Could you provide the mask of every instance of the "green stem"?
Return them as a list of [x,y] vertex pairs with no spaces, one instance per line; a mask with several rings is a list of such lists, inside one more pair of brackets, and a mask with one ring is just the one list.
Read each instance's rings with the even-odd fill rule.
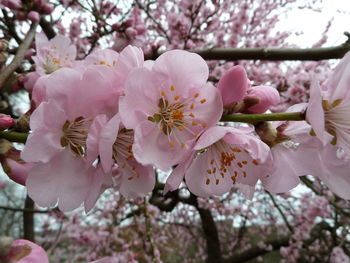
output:
[[27,139],[28,135],[28,133],[23,133],[11,131],[0,131],[0,138],[3,138],[8,140],[12,142],[14,142],[25,143]]
[[260,114],[236,114],[226,115],[222,116],[221,120],[219,121],[226,122],[238,122],[251,123],[255,123],[267,121],[301,121],[305,120],[305,114],[301,112],[291,112],[289,113],[282,113]]
[[[234,122],[255,123],[267,121],[301,121],[305,120],[305,114],[301,112],[292,112],[290,113],[282,113],[260,114],[235,114],[227,115],[223,115],[220,121],[225,122]],[[16,142],[25,143],[29,133],[23,133],[11,131],[0,131],[0,137],[8,140],[12,142]]]

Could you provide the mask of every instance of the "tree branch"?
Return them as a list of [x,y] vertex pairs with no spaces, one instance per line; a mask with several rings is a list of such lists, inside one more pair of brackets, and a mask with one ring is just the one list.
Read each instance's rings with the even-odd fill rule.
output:
[[[337,46],[331,47],[306,48],[302,49],[296,48],[215,48],[199,50],[188,50],[191,52],[196,53],[206,60],[224,60],[228,61],[247,60],[262,60],[279,61],[286,60],[315,61],[331,59],[339,59],[343,57],[350,49],[350,42],[348,41],[345,43]],[[144,59],[155,59],[163,53],[154,54]]]
[[25,210],[33,210],[34,208],[34,201],[28,196],[27,195],[25,202],[25,209],[23,213],[23,238],[30,241],[35,242],[35,237],[34,224],[35,226],[34,219],[34,213],[30,213]]
[[17,208],[5,206],[0,206],[0,209],[5,210],[16,212],[20,212],[33,213],[48,213],[51,211],[47,210],[39,210],[33,209],[21,208]]
[[56,34],[53,28],[51,23],[47,21],[44,17],[41,17],[39,23],[43,31],[49,40],[50,39],[55,38]]
[[25,38],[19,46],[17,50],[17,52],[12,62],[1,72],[0,77],[0,89],[1,89],[6,85],[4,85],[13,72],[20,66],[25,56],[26,51],[27,51],[31,44],[34,38],[36,31],[37,23],[32,23],[32,24]]

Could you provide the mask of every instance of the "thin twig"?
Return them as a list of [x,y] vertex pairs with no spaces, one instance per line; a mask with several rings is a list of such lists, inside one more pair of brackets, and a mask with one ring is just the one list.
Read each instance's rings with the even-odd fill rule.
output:
[[38,23],[32,23],[32,24],[25,38],[19,46],[17,50],[17,52],[12,62],[1,72],[0,77],[0,90],[4,87],[6,82],[11,75],[21,64],[25,56],[26,51],[27,51],[31,44],[34,38],[36,31],[36,30]]

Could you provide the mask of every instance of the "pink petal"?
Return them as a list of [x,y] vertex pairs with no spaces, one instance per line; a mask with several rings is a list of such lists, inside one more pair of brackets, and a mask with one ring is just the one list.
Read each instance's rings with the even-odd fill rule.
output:
[[237,102],[241,101],[245,94],[248,87],[249,81],[245,70],[242,66],[234,66],[223,74],[218,83],[217,88],[220,90],[224,106]]
[[206,62],[197,54],[182,50],[172,50],[162,54],[161,56],[157,58],[154,64],[153,69],[156,73],[160,74],[164,79],[170,79],[171,83],[169,85],[173,84],[183,96],[186,96],[190,88],[196,87],[200,87],[206,84],[209,74],[209,70]]
[[119,111],[122,121],[126,128],[130,129],[134,129],[139,123],[147,118],[147,116],[152,115],[158,110],[158,102],[157,98],[160,96],[160,92],[157,87],[159,86],[153,73],[146,69],[134,69],[129,75],[125,85],[125,96],[120,98],[119,107]]
[[163,193],[165,196],[169,191],[173,191],[175,190],[179,187],[185,176],[185,174],[194,157],[196,153],[196,151],[191,151],[184,157],[182,162],[174,169],[167,179],[166,182]]
[[121,123],[119,115],[115,115],[103,128],[101,132],[99,144],[99,152],[103,169],[106,173],[110,172],[111,169],[114,162],[113,157],[112,159],[113,151],[113,145],[117,137],[117,136],[119,129]]
[[182,148],[177,144],[173,147],[169,147],[169,142],[167,138],[161,130],[153,123],[149,121],[144,121],[137,126],[135,130],[135,135],[134,142],[132,150],[137,161],[144,165],[153,165],[160,169],[165,171],[170,169],[174,165],[178,164],[186,153],[186,152],[190,151],[190,148]]
[[106,115],[101,114],[101,115],[96,116],[94,120],[89,129],[89,131],[86,143],[87,147],[86,154],[86,160],[88,164],[92,164],[95,161],[99,154],[99,144],[100,134],[103,128],[107,122],[108,120]]
[[316,135],[321,141],[324,145],[329,142],[326,136],[324,111],[322,105],[322,97],[321,90],[318,83],[315,79],[312,79],[312,81],[310,89],[310,98],[306,113],[306,119],[311,125]]
[[86,170],[85,162],[80,158],[73,156],[69,149],[65,149],[65,150],[55,155],[48,163],[42,164],[38,164],[32,168],[26,181],[26,184],[29,196],[39,205],[44,207],[53,206],[58,202],[58,207],[64,212],[72,210],[80,206],[80,205],[86,198],[91,182]]

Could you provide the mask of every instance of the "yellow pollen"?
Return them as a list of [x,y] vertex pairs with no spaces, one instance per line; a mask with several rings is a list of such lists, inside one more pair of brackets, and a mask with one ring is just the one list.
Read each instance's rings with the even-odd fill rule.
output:
[[181,126],[179,126],[177,127],[179,131],[183,131],[183,127]]
[[161,95],[164,96],[165,96],[165,92],[163,91],[161,91]]
[[206,185],[209,185],[210,183],[210,179],[208,177],[206,180]]
[[171,141],[169,141],[169,145],[170,147],[174,147],[175,146],[175,142]]
[[183,120],[184,116],[183,111],[181,110],[176,109],[178,110],[173,111],[171,117],[176,120]]
[[245,166],[247,163],[247,161],[242,161],[242,162]]
[[202,104],[206,102],[206,99],[201,99],[203,100],[200,100],[201,105]]
[[231,150],[234,152],[240,152],[242,151],[238,148],[233,147],[233,149],[231,146]]
[[207,172],[209,174],[211,174],[212,173],[210,169],[208,169]]
[[212,165],[214,164],[214,160],[213,158],[210,162],[211,166]]
[[193,118],[196,116],[192,113],[190,113],[189,116]]
[[194,109],[194,104],[191,104],[190,107],[191,110]]
[[207,125],[204,121],[202,124],[203,129],[204,128],[208,127],[207,126]]
[[214,167],[212,172],[213,172],[214,175],[216,172],[216,167]]
[[56,58],[55,57],[52,61],[56,64],[61,64],[61,60]]
[[183,143],[181,143],[181,148],[184,148],[185,146],[185,144]]
[[216,179],[216,185],[220,184],[219,183],[219,179]]
[[170,87],[171,91],[174,91],[175,89],[174,85],[171,85]]
[[246,177],[247,177],[247,175],[246,171],[243,171],[243,176]]
[[179,99],[179,96],[175,96],[174,99],[175,101]]
[[132,180],[133,178],[134,177],[129,177],[128,180]]
[[234,171],[234,176],[237,177],[238,176],[238,172],[236,171]]
[[196,121],[192,121],[192,125],[195,126],[199,125],[198,124]]
[[101,65],[105,65],[107,63],[104,61],[99,61],[100,66]]
[[258,161],[254,159],[252,162],[254,165],[259,165]]
[[224,173],[220,173],[221,177],[224,178],[225,177]]
[[231,176],[231,179],[234,183],[236,181],[236,177],[235,176]]
[[237,164],[241,169],[243,166],[241,162],[238,162]]
[[128,155],[130,156],[127,156],[126,160],[129,160],[133,158],[133,155]]
[[194,98],[196,98],[200,95],[197,93],[196,93],[194,94]]

